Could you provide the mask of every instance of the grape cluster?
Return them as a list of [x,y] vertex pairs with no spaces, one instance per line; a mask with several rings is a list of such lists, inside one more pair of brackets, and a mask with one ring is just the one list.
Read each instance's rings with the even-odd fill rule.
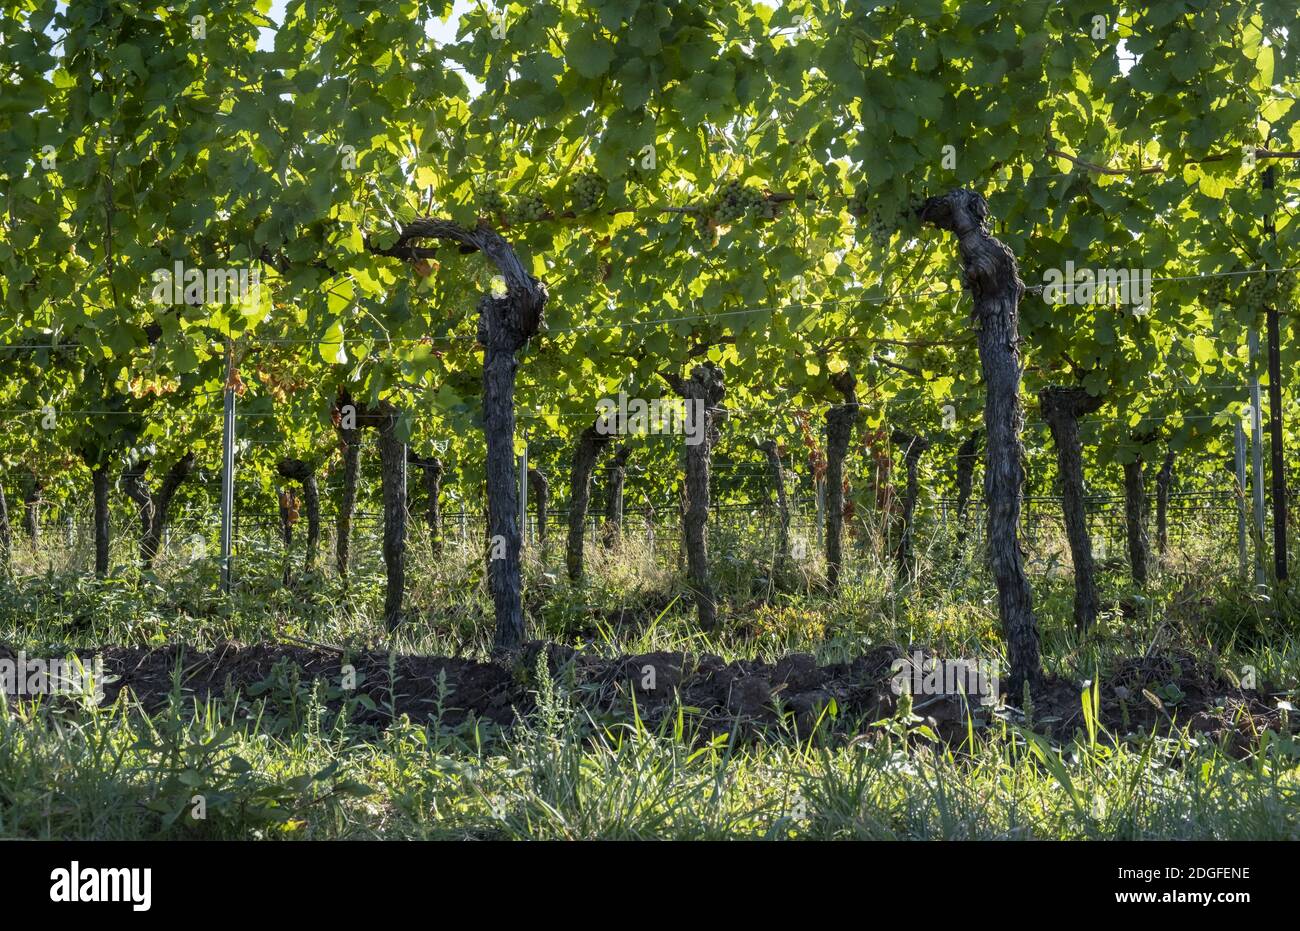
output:
[[548,209],[545,203],[541,198],[534,195],[523,195],[516,198],[508,217],[509,222],[513,224],[538,221],[547,215]]
[[479,208],[482,213],[489,216],[505,213],[508,205],[500,191],[494,188],[481,188],[476,191],[476,201]]
[[1239,298],[1242,308],[1249,313],[1256,313],[1263,309],[1270,293],[1270,283],[1267,276],[1259,274],[1245,276],[1240,291]]
[[873,207],[868,210],[866,215],[867,227],[873,242],[876,246],[883,249],[888,246],[898,225],[898,218],[895,212],[887,216],[886,211],[878,207]]
[[903,218],[896,206],[882,198],[872,196],[865,184],[857,187],[848,204],[848,211],[860,222],[864,222],[875,245],[882,249],[888,246],[894,233],[900,228]]
[[1250,312],[1256,312],[1267,307],[1276,307],[1286,302],[1295,287],[1296,277],[1292,270],[1276,272],[1258,273],[1246,277],[1241,286],[1240,299],[1242,306]]
[[864,217],[868,214],[870,207],[870,195],[866,185],[858,185],[848,203],[848,211],[853,216],[860,219]]
[[765,198],[761,192],[744,186],[740,181],[730,181],[722,187],[717,200],[713,206],[712,213],[718,224],[727,225],[737,222],[747,215],[760,213],[765,205]]
[[1228,289],[1227,278],[1210,278],[1202,292],[1202,300],[1207,308],[1216,308],[1228,302]]
[[921,193],[909,192],[907,203],[906,211],[901,220],[918,224],[920,223],[920,214],[928,199],[926,195]]
[[604,180],[596,173],[588,171],[579,174],[572,184],[571,197],[574,213],[582,214],[594,211],[599,207],[606,193],[606,186]]

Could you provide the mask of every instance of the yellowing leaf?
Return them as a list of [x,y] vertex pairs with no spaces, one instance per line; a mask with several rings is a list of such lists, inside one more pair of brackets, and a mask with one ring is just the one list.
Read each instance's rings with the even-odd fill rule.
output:
[[1212,361],[1217,357],[1217,353],[1215,345],[1213,341],[1207,337],[1202,335],[1198,335],[1194,337],[1192,347],[1194,355],[1198,364],[1204,365]]
[[318,352],[323,362],[335,364],[346,364],[348,359],[344,346],[344,339],[341,319],[336,319],[327,330],[325,336],[318,345]]

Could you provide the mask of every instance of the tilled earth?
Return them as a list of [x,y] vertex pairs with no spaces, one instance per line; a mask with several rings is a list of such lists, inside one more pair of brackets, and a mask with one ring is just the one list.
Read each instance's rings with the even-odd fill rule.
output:
[[[510,662],[496,662],[266,643],[247,645],[229,642],[204,651],[176,644],[154,649],[115,647],[79,652],[84,662],[101,656],[106,676],[103,702],[112,704],[125,689],[149,712],[166,706],[178,683],[185,699],[264,700],[271,705],[300,699],[316,680],[323,680],[326,705],[336,709],[353,698],[353,719],[381,726],[403,713],[419,723],[437,715],[444,726],[476,720],[508,725],[536,710],[539,658],[544,652],[548,674],[599,722],[632,721],[634,711],[651,730],[683,709],[695,738],[733,731],[746,735],[779,730],[804,740],[817,731],[853,737],[867,723],[891,717],[898,709],[895,662],[914,652],[891,645],[876,646],[850,662],[818,665],[811,654],[789,654],[775,663],[741,660],[726,662],[714,655],[659,652],[610,658],[576,652],[565,645],[531,642]],[[1240,753],[1256,745],[1262,731],[1295,728],[1266,694],[1228,682],[1186,653],[1165,653],[1124,661],[1101,683],[1099,720],[1110,733],[1165,732],[1175,723],[1213,740],[1225,740]],[[996,710],[970,702],[959,691],[914,696],[914,711],[944,740],[961,743],[971,722],[978,729],[1000,717],[1024,724],[1024,712],[1013,707]],[[1029,720],[1034,729],[1064,740],[1083,728],[1082,683],[1050,678],[1035,691]],[[0,659],[15,657],[12,649],[0,645]]]

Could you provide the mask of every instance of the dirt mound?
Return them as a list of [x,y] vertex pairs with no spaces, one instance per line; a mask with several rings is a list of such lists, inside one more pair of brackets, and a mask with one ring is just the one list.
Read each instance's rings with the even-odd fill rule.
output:
[[[1264,693],[1233,683],[1186,652],[1172,651],[1120,661],[1101,685],[1099,720],[1112,733],[1163,732],[1174,722],[1214,741],[1226,738],[1236,750],[1244,750],[1255,745],[1265,729],[1282,732],[1296,727]],[[1034,698],[1036,722],[1056,736],[1065,737],[1084,725],[1079,686],[1059,680],[1050,683]]]
[[[790,654],[773,663],[748,660],[725,662],[716,655],[660,652],[609,658],[579,652],[559,644],[532,641],[511,661],[493,662],[278,644],[221,644],[207,651],[175,644],[156,649],[112,647],[79,652],[84,662],[101,656],[108,678],[103,701],[110,704],[126,689],[150,712],[165,707],[177,686],[185,699],[264,699],[271,704],[300,700],[319,682],[327,706],[336,709],[354,698],[354,718],[381,726],[400,714],[422,722],[436,715],[447,726],[473,719],[507,725],[536,709],[541,656],[551,680],[572,693],[594,719],[605,724],[632,720],[632,708],[651,729],[676,718],[679,704],[684,706],[692,735],[779,728],[806,740],[816,729],[852,736],[866,723],[894,716],[900,700],[893,687],[898,663],[913,653],[891,645],[879,646],[849,662],[819,666],[811,654]],[[1100,720],[1111,733],[1124,734],[1185,725],[1215,740],[1227,734],[1236,747],[1252,746],[1264,729],[1280,730],[1290,725],[1263,695],[1222,679],[1187,654],[1170,653],[1123,661],[1101,687]],[[961,742],[970,723],[982,728],[998,714],[1022,722],[1026,715],[1014,707],[999,711],[971,702],[959,690],[915,695],[913,708],[943,739]],[[1084,727],[1080,683],[1054,678],[1037,689],[1027,718],[1035,729],[1066,739]],[[0,660],[15,654],[0,645]]]

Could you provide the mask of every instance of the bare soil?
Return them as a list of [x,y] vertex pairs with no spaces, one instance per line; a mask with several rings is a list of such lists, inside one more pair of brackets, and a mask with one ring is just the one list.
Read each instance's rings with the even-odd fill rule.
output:
[[[726,662],[714,655],[664,652],[606,657],[582,653],[562,645],[534,640],[512,659],[498,662],[266,643],[247,645],[229,642],[204,651],[176,644],[154,649],[109,646],[97,651],[78,651],[84,661],[100,655],[107,674],[103,702],[112,704],[125,689],[150,713],[166,707],[178,680],[184,698],[288,702],[287,681],[299,696],[323,679],[327,706],[337,709],[354,697],[353,719],[380,726],[403,714],[420,723],[441,712],[441,724],[453,726],[472,720],[508,725],[536,710],[538,659],[544,653],[548,672],[599,723],[631,722],[634,711],[650,729],[676,719],[679,700],[694,738],[732,731],[748,736],[763,731],[807,739],[815,732],[853,737],[872,722],[894,716],[900,700],[893,690],[894,661],[913,652],[893,645],[876,646],[850,662],[819,666],[811,654],[789,654],[775,663],[742,660]],[[1101,685],[1100,721],[1113,734],[1164,732],[1176,724],[1245,753],[1265,730],[1294,729],[1264,692],[1239,688],[1185,653],[1165,653],[1122,661]],[[915,695],[914,710],[943,740],[959,743],[966,738],[968,720],[976,729],[998,725],[997,717],[1026,724],[1019,696],[1006,696],[1011,706],[998,713],[956,694]],[[1083,729],[1082,683],[1056,678],[1045,681],[1034,693],[1028,723],[1038,731],[1063,740]],[[354,670],[355,690],[344,689],[348,666]],[[15,651],[0,645],[0,659],[13,657]]]

